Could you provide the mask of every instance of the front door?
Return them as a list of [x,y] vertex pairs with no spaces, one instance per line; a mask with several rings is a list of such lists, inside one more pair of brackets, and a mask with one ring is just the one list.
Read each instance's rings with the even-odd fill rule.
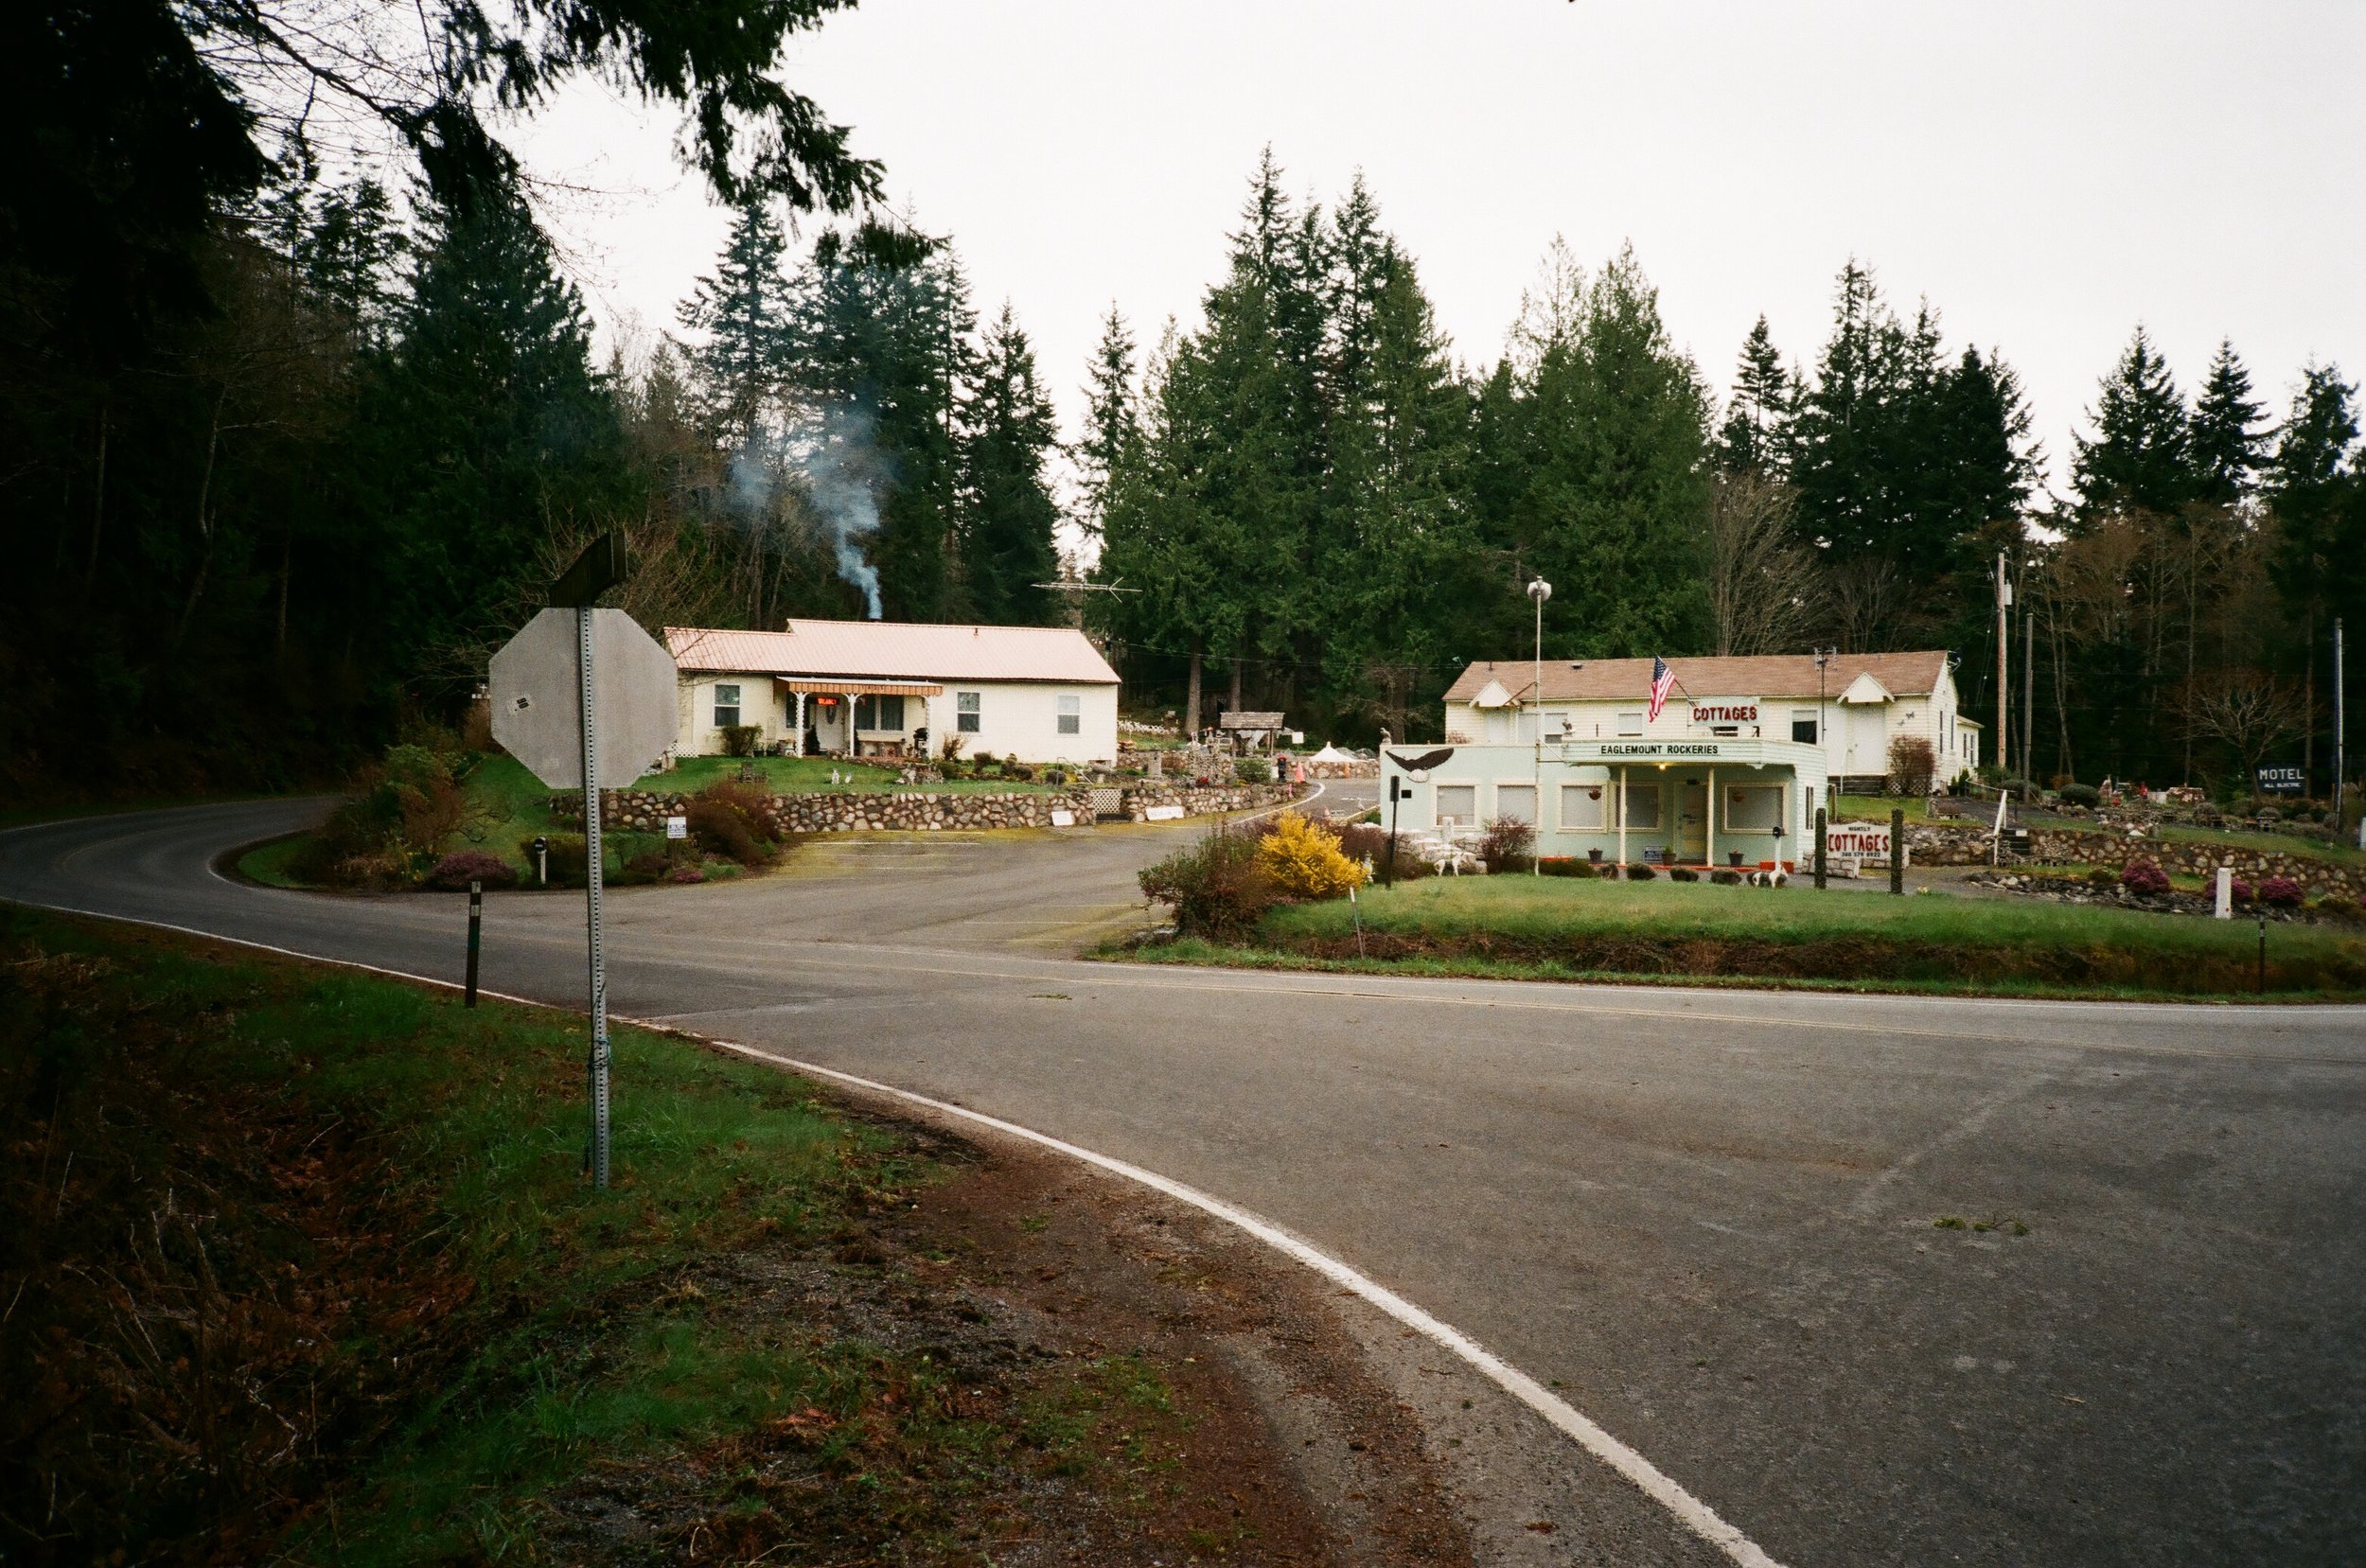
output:
[[1677,832],[1678,858],[1685,863],[1699,864],[1705,859],[1707,849],[1707,794],[1704,781],[1694,780],[1683,782]]

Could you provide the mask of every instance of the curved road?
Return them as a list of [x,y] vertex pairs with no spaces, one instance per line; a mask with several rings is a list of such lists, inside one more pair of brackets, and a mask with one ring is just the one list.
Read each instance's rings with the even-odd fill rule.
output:
[[[1784,1563],[2322,1563],[2366,1560],[2366,1015],[2334,1008],[2132,1007],[1355,978],[1101,966],[1067,956],[1133,910],[1131,871],[1179,835],[1125,828],[1027,838],[832,838],[780,876],[708,888],[621,890],[612,897],[612,1006],[959,1102],[1174,1177],[1265,1216],[1365,1272],[1552,1386]],[[241,887],[209,869],[220,851],[297,826],[321,805],[281,801],[71,821],[0,834],[0,898],[188,927],[316,955],[457,978],[465,918],[458,897],[337,898]],[[1709,1562],[1718,1557],[1571,1444],[1557,1453],[1586,1524],[1533,1543],[1559,1560]],[[580,900],[521,893],[487,899],[485,985],[571,1005],[583,988]]]

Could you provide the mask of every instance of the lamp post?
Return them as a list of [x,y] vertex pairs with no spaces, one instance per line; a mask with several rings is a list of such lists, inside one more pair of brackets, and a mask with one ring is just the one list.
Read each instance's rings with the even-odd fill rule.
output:
[[1837,652],[1836,646],[1817,645],[1813,651],[1819,680],[1819,703],[1816,721],[1817,742],[1826,758],[1826,795],[1828,803],[1832,793],[1829,765],[1831,751],[1827,722],[1827,666]]
[[1543,607],[1552,594],[1551,585],[1540,575],[1529,582],[1526,590],[1535,606],[1534,674],[1533,701],[1535,705],[1534,727],[1534,784],[1533,787],[1531,865],[1532,874],[1541,876],[1542,776],[1542,756],[1543,720],[1541,671],[1541,623]]

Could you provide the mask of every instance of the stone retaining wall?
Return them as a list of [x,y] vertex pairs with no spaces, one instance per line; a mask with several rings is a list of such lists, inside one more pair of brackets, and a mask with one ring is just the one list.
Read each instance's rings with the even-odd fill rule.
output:
[[[2030,863],[2095,865],[2119,870],[2134,859],[2150,859],[2171,873],[2209,878],[2222,866],[2232,867],[2237,878],[2256,885],[2269,877],[2288,877],[2312,895],[2338,893],[2366,900],[2366,867],[2241,843],[2137,837],[2106,830],[2032,828]],[[1988,865],[1988,834],[1983,830],[1951,824],[1912,824],[1909,829],[1910,863],[1927,866]],[[2007,864],[2020,858],[2007,854]]]
[[[1075,825],[1088,826],[1096,819],[1092,790],[1081,786],[1065,792],[924,793],[920,792],[818,792],[768,797],[764,813],[776,835],[852,831],[935,831],[1051,826],[1053,811],[1070,812]],[[1177,804],[1187,817],[1248,809],[1284,802],[1295,793],[1287,785],[1199,786],[1144,782],[1124,788],[1120,807],[1128,820],[1144,821],[1149,806]],[[685,811],[690,797],[676,793],[627,790],[602,792],[603,823],[610,831],[663,832],[667,816]],[[552,815],[570,823],[580,822],[580,795],[563,794],[549,798]]]
[[1350,758],[1338,761],[1318,761],[1312,759],[1300,759],[1306,778],[1310,780],[1375,779],[1380,776],[1380,763],[1377,758],[1368,759]]

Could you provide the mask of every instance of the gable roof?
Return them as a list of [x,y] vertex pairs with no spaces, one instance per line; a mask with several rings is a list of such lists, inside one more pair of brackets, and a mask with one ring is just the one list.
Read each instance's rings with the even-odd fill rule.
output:
[[1011,680],[1117,685],[1119,676],[1082,632],[1073,628],[799,619],[778,632],[668,626],[664,641],[680,670],[805,677],[918,680]]
[[[1819,690],[1818,675],[1813,655],[1669,658],[1679,693],[1697,698],[1716,696],[1814,697]],[[1545,661],[1543,670],[1544,701],[1648,700],[1653,661],[1648,658]],[[1944,649],[1908,652],[1838,655],[1831,659],[1824,675],[1823,691],[1836,696],[1861,676],[1870,674],[1889,692],[1900,697],[1929,696],[1948,664]],[[1524,659],[1472,663],[1445,693],[1445,702],[1471,703],[1491,680],[1500,681],[1522,702],[1534,700],[1534,663]]]

